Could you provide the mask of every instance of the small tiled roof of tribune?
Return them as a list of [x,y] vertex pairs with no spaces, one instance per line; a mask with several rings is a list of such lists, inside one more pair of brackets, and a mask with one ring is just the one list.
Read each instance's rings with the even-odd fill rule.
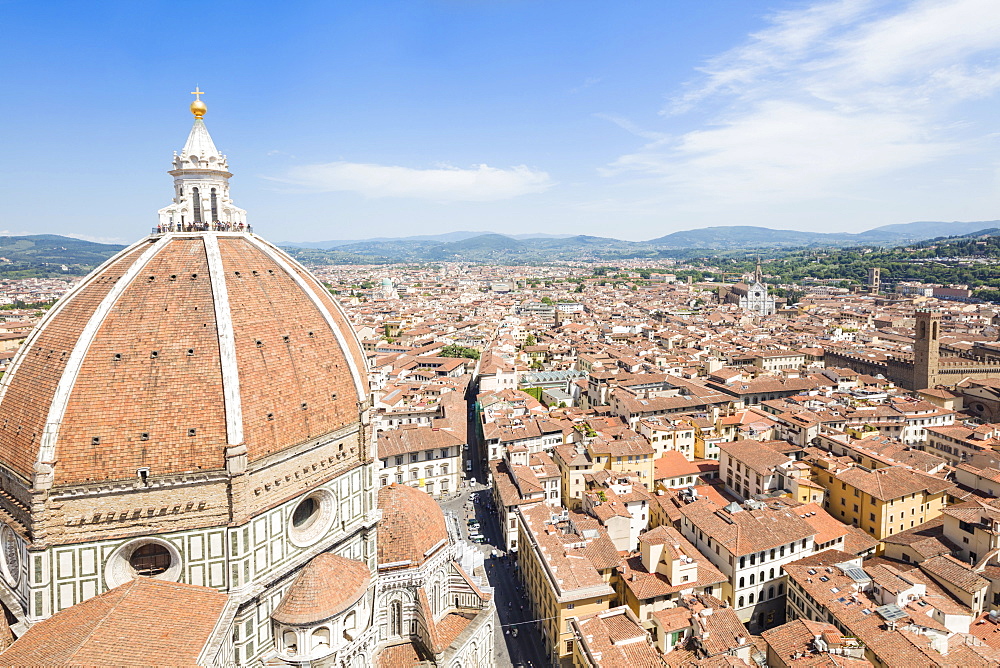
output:
[[141,577],[64,610],[33,626],[0,656],[0,666],[45,665],[151,665],[196,666],[199,657],[227,603],[227,596],[212,588]]
[[393,484],[380,489],[378,495],[378,506],[384,513],[378,525],[378,560],[380,568],[393,567],[412,567],[420,565],[440,548],[447,544],[448,534],[442,510],[432,497],[417,488],[399,484]]
[[371,580],[371,572],[365,563],[330,553],[321,553],[306,564],[271,615],[274,620],[280,623],[292,625],[309,625],[329,619],[351,606],[363,595]]

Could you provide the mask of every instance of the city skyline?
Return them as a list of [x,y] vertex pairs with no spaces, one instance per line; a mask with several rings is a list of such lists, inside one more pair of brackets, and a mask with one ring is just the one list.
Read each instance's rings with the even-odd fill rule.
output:
[[[206,92],[207,124],[220,148],[235,162],[234,199],[268,238],[294,241],[404,236],[472,229],[507,233],[579,233],[641,241],[684,229],[726,224],[847,232],[918,220],[995,220],[997,119],[990,112],[1000,89],[1000,16],[983,0],[943,2],[859,2],[782,2],[763,8],[716,1],[692,6],[443,2],[389,3],[360,7],[307,3],[288,6],[105,3],[96,7],[10,3],[1,10],[12,34],[0,48],[9,64],[4,81],[21,107],[3,165],[11,195],[0,210],[4,234],[50,232],[109,242],[131,241],[148,229],[158,207],[169,202],[169,151],[180,150],[191,121],[186,109],[196,85]],[[191,34],[194,19],[227,28],[218,35]]]

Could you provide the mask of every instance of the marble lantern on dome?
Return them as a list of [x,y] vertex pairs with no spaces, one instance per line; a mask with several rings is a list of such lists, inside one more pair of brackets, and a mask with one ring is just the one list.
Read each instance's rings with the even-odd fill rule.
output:
[[229,190],[229,179],[232,175],[228,169],[227,159],[216,147],[203,121],[207,108],[200,98],[201,92],[196,88],[195,94],[200,97],[190,106],[195,119],[187,140],[180,154],[174,153],[172,168],[169,172],[174,178],[174,196],[171,204],[159,210],[159,226],[164,230],[182,229],[196,225],[226,225],[237,228],[246,224],[246,211],[236,206],[232,201]]

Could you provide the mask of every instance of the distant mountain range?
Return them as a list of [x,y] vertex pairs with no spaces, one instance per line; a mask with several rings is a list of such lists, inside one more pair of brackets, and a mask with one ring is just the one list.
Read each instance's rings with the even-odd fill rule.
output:
[[[806,232],[746,226],[722,226],[675,232],[649,241],[639,242],[583,235],[559,235],[542,233],[513,235],[467,231],[409,237],[279,244],[301,261],[311,263],[377,264],[391,263],[461,261],[512,264],[580,260],[607,261],[634,259],[682,258],[710,255],[740,255],[759,250],[783,251],[795,248],[878,247],[902,246],[947,237],[997,235],[1000,221],[973,222],[919,222],[881,226],[858,234]],[[103,244],[55,235],[30,235],[14,237],[0,237],[0,277],[9,278],[85,274],[124,247],[120,245]]]
[[829,233],[786,230],[749,226],[716,226],[676,232],[643,242],[633,242],[609,238],[538,233],[506,235],[485,231],[458,231],[442,234],[399,237],[379,237],[357,240],[336,240],[312,242],[276,242],[281,247],[327,249],[350,247],[359,249],[380,244],[389,244],[393,247],[418,242],[436,242],[440,244],[466,241],[475,238],[501,236],[520,241],[582,239],[592,240],[582,243],[593,244],[595,240],[616,244],[684,249],[697,248],[753,247],[758,248],[819,245],[832,246],[906,243],[944,235],[953,236],[968,234],[1000,225],[1000,221],[964,222],[921,222],[886,225],[859,233]]
[[1000,226],[1000,221],[977,222],[918,222],[883,226],[855,234],[794,231],[748,226],[721,226],[676,232],[644,242],[635,242],[603,237],[542,235],[504,235],[493,233],[456,232],[444,235],[430,235],[400,238],[382,238],[341,242],[317,242],[311,245],[280,243],[301,260],[309,262],[413,262],[465,260],[475,262],[527,263],[540,261],[649,259],[692,256],[707,253],[732,253],[750,250],[866,246],[898,246],[944,235],[959,236]]
[[[447,233],[431,235],[419,235],[404,237],[377,237],[360,240],[337,240],[313,242],[275,242],[280,246],[285,247],[329,249],[360,243],[395,241],[427,241],[450,242],[462,241],[480,236],[494,234],[488,231],[457,231]],[[566,238],[574,235],[562,235],[539,233],[528,234],[506,235],[516,240],[551,238]]]
[[770,248],[816,246],[897,245],[942,236],[959,236],[998,226],[998,221],[966,222],[922,222],[881,226],[857,234],[810,232],[791,230],[778,230],[761,227],[735,226],[711,227],[673,233],[646,242],[653,245],[674,248],[696,248],[719,249],[743,246],[757,248]]

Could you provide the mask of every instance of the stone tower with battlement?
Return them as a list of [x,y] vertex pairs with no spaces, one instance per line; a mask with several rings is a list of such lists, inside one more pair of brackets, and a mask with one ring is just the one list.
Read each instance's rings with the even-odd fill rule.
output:
[[934,387],[938,383],[940,348],[939,335],[940,331],[941,313],[927,309],[917,309],[916,314],[916,324],[913,351],[914,358],[913,369],[913,389],[917,390]]
[[881,287],[880,272],[880,268],[876,267],[872,267],[868,269],[868,278],[867,285],[869,294],[877,295],[880,291]]

